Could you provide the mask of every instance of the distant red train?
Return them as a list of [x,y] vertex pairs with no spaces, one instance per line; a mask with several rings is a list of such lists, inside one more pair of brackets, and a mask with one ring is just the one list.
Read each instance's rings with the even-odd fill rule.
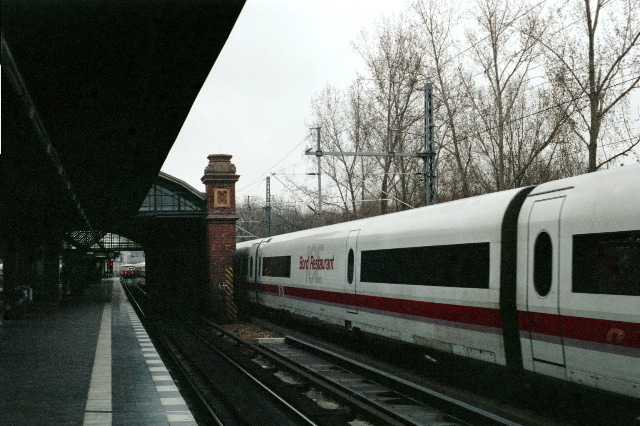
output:
[[237,278],[246,283],[249,303],[411,344],[626,395],[640,399],[640,164],[551,182],[532,187],[504,191],[371,218],[240,243],[236,249]]
[[135,277],[136,273],[134,264],[123,264],[122,266],[121,264],[120,276],[120,280],[128,279],[133,278]]
[[144,283],[146,276],[146,262],[141,262],[136,264],[125,264],[121,265],[120,280],[123,281],[126,279],[131,279],[136,280],[136,283],[140,284]]

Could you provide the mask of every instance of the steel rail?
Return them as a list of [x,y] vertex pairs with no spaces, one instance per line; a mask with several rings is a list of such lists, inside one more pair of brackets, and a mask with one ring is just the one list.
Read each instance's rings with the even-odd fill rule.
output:
[[215,411],[204,395],[199,389],[199,387],[192,378],[189,370],[184,366],[184,361],[180,360],[177,354],[179,351],[171,342],[163,341],[162,344],[165,348],[173,363],[179,369],[181,376],[188,382],[191,391],[196,395],[207,412],[215,424],[219,426],[223,426],[224,424],[217,415]]
[[455,417],[461,420],[482,424],[495,424],[513,426],[520,425],[518,423],[470,404],[417,384],[411,382],[360,362],[292,336],[286,336],[284,340],[291,345],[309,353],[317,355],[324,359],[329,359],[341,367],[353,372],[358,372],[369,377],[374,377],[382,383],[386,383],[400,392],[404,392],[413,399],[418,396],[423,403],[429,404],[436,404],[436,409],[443,410],[448,414],[453,415],[450,411],[456,411]]
[[[280,396],[256,377],[214,345],[196,331],[192,329],[191,332],[199,339],[242,373],[280,403],[293,412],[309,425],[317,425],[314,421],[310,419],[287,401]],[[217,325],[204,318],[199,318],[203,321],[207,323],[207,325],[215,327],[218,330],[231,337],[233,336],[222,329]],[[249,343],[239,339],[233,339],[244,344]]]
[[[446,413],[458,412],[454,416],[460,420],[476,424],[490,424],[514,426],[528,423],[524,418],[516,416],[517,420],[507,418],[497,413],[486,410],[463,400],[457,399],[437,391],[408,380],[398,377],[383,370],[377,369],[320,346],[314,345],[318,350],[314,354],[326,353],[339,367],[358,373],[366,375],[366,371],[379,372],[375,380],[381,384],[385,384],[404,394],[425,404],[433,406]],[[285,339],[292,343],[298,341],[306,345],[311,345],[298,338],[287,336],[288,330],[276,326],[275,330],[286,336]],[[252,317],[251,322],[257,325],[267,328],[275,327],[273,323]],[[355,366],[354,370],[349,366]]]
[[379,409],[378,407],[372,406],[370,402],[361,400],[353,395],[350,391],[346,391],[330,383],[326,380],[322,378],[310,373],[302,367],[288,360],[276,355],[271,351],[251,343],[225,330],[218,325],[205,318],[201,318],[201,320],[236,342],[245,346],[264,357],[303,378],[343,400],[348,404],[377,419],[388,425],[403,425],[407,424],[393,415],[389,415],[388,411]]
[[[198,398],[202,406],[210,417],[214,424],[220,426],[224,426],[224,424],[217,415],[195,382],[191,377],[190,373],[184,365],[177,355],[177,348],[165,340],[161,339],[157,342],[160,343],[164,349],[163,353],[167,354],[171,360],[173,366],[177,368],[180,374],[189,386],[190,391]],[[127,287],[123,285],[123,288],[132,306],[142,320],[147,317],[144,311],[132,293]]]

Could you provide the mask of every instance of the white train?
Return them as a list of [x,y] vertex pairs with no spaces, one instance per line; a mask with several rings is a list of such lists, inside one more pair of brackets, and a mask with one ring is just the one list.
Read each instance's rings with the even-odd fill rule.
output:
[[640,399],[640,164],[546,183],[538,186],[504,191],[411,210],[241,243],[237,245],[236,258],[239,278],[246,282],[251,303],[429,348],[550,376]]

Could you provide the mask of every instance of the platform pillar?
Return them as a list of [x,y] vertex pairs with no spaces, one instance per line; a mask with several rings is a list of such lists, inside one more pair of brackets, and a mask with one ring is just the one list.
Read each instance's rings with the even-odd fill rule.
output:
[[40,283],[40,296],[44,301],[51,302],[57,302],[61,299],[60,276],[60,256],[62,249],[62,243],[61,238],[57,235],[49,237],[46,242],[42,245],[42,251],[41,258],[37,263],[38,274],[41,278]]
[[221,318],[225,318],[225,296],[227,288],[227,274],[228,268],[232,268],[236,242],[236,222],[238,218],[236,211],[235,190],[235,184],[240,177],[236,173],[236,166],[230,162],[232,155],[220,154],[208,155],[209,163],[201,180],[206,185],[207,200],[206,223],[208,254],[209,288],[209,300],[213,310]]

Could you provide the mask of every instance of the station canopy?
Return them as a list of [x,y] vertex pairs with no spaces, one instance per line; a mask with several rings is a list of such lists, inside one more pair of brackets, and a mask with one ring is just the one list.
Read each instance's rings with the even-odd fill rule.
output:
[[0,236],[9,233],[69,232],[77,229],[106,230],[137,215],[139,208],[152,187],[192,105],[242,10],[245,0],[97,0],[93,1],[1,0],[2,56],[2,142],[0,160]]
[[[135,218],[132,218],[122,230],[133,235],[147,234],[151,228],[158,228],[159,223],[152,224],[153,221],[165,221],[169,219],[204,219],[206,211],[206,194],[197,190],[185,182],[164,172],[160,172],[141,205]],[[64,249],[77,249],[85,251],[98,251],[104,253],[112,253],[116,251],[141,251],[145,249],[140,243],[121,235],[105,231],[80,229],[67,231],[62,237]]]

